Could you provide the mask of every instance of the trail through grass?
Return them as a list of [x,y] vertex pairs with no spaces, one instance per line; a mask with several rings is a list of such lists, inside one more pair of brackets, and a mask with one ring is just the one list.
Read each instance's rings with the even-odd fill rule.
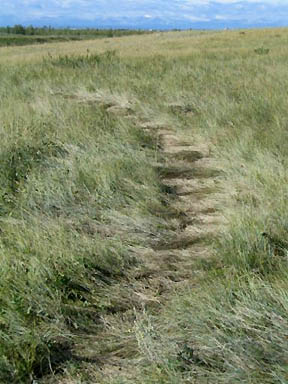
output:
[[[1,266],[0,357],[0,382],[118,383],[287,383],[287,209],[286,82],[286,28],[281,30],[235,31],[209,33],[175,32],[95,42],[60,44],[47,49],[36,47],[33,53],[29,47],[4,49],[1,59],[0,157]],[[22,64],[16,62],[22,56]]]

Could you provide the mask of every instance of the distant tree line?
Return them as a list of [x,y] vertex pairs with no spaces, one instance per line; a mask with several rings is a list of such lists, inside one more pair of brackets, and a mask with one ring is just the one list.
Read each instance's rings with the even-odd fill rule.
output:
[[24,26],[20,24],[16,24],[18,25],[4,27],[0,27],[0,34],[12,35],[33,36],[35,35],[40,36],[80,36],[109,37],[128,35],[142,34],[147,33],[147,31],[141,30],[115,29],[98,29],[88,28],[84,29],[64,28],[54,28],[50,26],[37,27],[31,26]]

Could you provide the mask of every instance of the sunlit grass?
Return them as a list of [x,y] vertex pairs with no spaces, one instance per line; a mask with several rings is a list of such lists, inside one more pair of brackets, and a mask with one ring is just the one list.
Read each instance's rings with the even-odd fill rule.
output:
[[[0,377],[2,381],[26,382],[31,377],[51,372],[52,357],[73,343],[73,334],[95,324],[98,315],[113,309],[109,294],[115,282],[119,283],[128,270],[139,263],[134,251],[138,247],[144,248],[169,225],[162,215],[167,198],[160,188],[155,162],[159,157],[156,144],[139,126],[145,122],[157,120],[185,136],[207,144],[224,173],[217,180],[227,197],[219,208],[228,223],[213,243],[215,259],[198,265],[205,274],[205,282],[199,279],[197,289],[175,297],[160,316],[138,318],[134,327],[142,363],[133,379],[120,381],[148,383],[211,382],[284,383],[287,378],[287,321],[287,274],[287,182],[287,36],[287,29],[254,31],[196,32],[177,32],[30,47],[1,48],[0,159],[0,230],[1,269],[0,290]],[[284,242],[279,253],[278,241]],[[271,237],[262,237],[264,231]]]

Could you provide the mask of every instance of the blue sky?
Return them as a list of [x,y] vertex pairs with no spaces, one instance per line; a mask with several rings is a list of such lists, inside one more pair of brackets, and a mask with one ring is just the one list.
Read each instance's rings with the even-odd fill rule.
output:
[[288,25],[288,0],[0,0],[0,25],[10,25],[18,23],[24,24],[80,27],[127,27],[150,28],[208,28],[278,26]]

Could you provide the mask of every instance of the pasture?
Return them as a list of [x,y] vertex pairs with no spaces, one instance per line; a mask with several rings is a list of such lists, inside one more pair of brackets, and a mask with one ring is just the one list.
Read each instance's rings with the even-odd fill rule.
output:
[[287,383],[288,320],[287,239],[288,154],[287,139],[288,32],[285,28],[264,30],[160,32],[144,35],[0,48],[0,157],[0,382],[139,384],[165,383],[258,383]]

